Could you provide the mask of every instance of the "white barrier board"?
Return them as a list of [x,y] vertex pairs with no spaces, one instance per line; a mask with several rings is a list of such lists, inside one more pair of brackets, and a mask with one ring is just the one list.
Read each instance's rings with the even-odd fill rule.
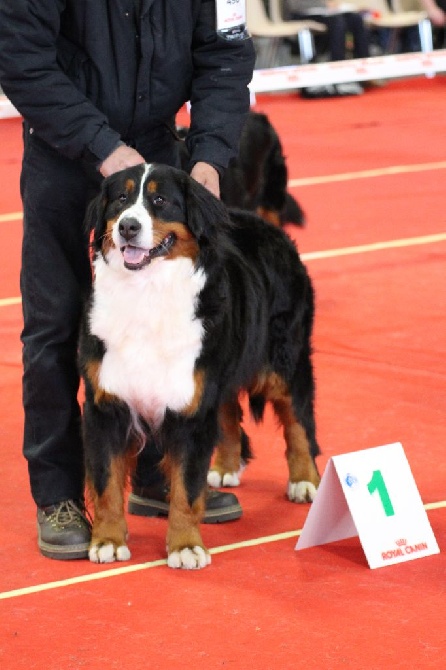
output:
[[16,117],[20,116],[18,112],[6,97],[4,94],[0,94],[0,119],[5,118],[9,118]]
[[250,86],[251,92],[256,93],[280,91],[311,86],[315,86],[339,83],[406,77],[419,75],[432,76],[438,72],[446,72],[446,50],[436,50],[427,53],[419,52],[407,53],[361,59],[352,59],[303,65],[286,66],[274,68],[255,70]]
[[411,560],[438,553],[439,549],[401,443],[395,443],[333,457],[328,462],[315,500],[312,504],[300,537],[296,545],[297,550],[356,536],[358,535],[371,569]]
[[[430,77],[439,72],[446,72],[446,50],[435,50],[427,53],[415,52],[361,59],[352,59],[303,65],[297,65],[255,70],[250,84],[251,104],[255,104],[255,94],[259,93],[283,91],[312,86],[359,81],[420,76],[424,75]],[[19,116],[18,112],[4,95],[0,94],[0,119]]]

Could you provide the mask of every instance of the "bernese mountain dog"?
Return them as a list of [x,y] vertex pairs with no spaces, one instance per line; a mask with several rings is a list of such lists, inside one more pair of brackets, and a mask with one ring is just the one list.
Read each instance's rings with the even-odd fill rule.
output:
[[289,472],[288,497],[293,502],[313,501],[320,478],[314,458],[319,454],[315,431],[311,335],[314,307],[313,288],[309,277],[289,236],[253,213],[229,209],[185,172],[163,165],[147,164],[131,167],[104,180],[100,195],[90,205],[86,218],[92,229],[94,280],[80,336],[80,366],[85,385],[83,424],[87,481],[94,508],[90,560],[97,563],[129,559],[124,504],[127,477],[147,439],[154,438],[163,452],[163,468],[171,490],[167,537],[168,566],[175,568],[198,569],[211,563],[200,534],[200,522],[205,506],[208,472],[214,450],[216,455],[209,476],[212,483],[238,484],[242,448],[249,440],[240,427],[241,413],[239,394],[246,390],[253,416],[260,421],[266,401],[270,401],[283,428]]
[[[231,160],[221,179],[221,199],[227,206],[256,212],[266,220],[279,227],[289,223],[303,228],[306,221],[304,212],[299,203],[287,189],[288,181],[288,168],[280,139],[267,114],[251,111],[248,114],[242,130],[238,155]],[[181,146],[181,157],[183,170],[190,171],[189,158],[185,142]],[[177,132],[180,139],[185,140],[188,133],[188,127],[177,126]]]

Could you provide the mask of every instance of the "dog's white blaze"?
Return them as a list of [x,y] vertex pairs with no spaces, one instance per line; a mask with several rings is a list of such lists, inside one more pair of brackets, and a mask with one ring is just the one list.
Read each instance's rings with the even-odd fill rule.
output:
[[104,390],[126,401],[129,406],[147,420],[156,425],[162,421],[166,408],[180,411],[192,401],[195,389],[194,378],[194,364],[201,350],[204,331],[202,322],[194,317],[198,295],[205,283],[206,277],[202,271],[196,271],[190,258],[178,258],[174,260],[157,259],[141,271],[123,271],[99,257],[95,262],[95,285],[93,305],[90,316],[91,332],[105,342],[106,349],[98,381]]
[[[134,204],[124,210],[113,225],[112,238],[115,245],[118,251],[122,243],[119,232],[119,227],[120,221],[124,218],[136,218],[142,226],[141,231],[138,235],[138,246],[145,249],[150,249],[153,245],[153,229],[152,220],[144,204],[144,190],[146,183],[146,178],[153,166],[147,164],[144,169],[144,174],[141,179],[140,188],[137,198]],[[120,258],[115,253],[114,258],[119,264]]]

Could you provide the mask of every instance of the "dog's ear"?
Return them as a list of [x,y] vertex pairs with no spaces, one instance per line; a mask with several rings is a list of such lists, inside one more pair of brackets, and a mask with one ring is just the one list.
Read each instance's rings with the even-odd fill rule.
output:
[[103,181],[99,194],[92,199],[88,204],[85,217],[85,229],[90,237],[92,232],[92,246],[95,251],[99,250],[101,244],[101,240],[103,232],[105,210],[107,205],[107,191],[105,183]]
[[186,194],[186,205],[187,225],[195,237],[201,242],[215,242],[221,231],[231,225],[227,208],[222,202],[212,194],[206,188],[190,177],[186,176],[185,190]]

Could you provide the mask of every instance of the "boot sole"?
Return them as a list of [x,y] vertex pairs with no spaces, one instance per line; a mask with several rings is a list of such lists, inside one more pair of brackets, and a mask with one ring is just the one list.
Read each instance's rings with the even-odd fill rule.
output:
[[59,560],[69,560],[84,559],[88,558],[88,554],[89,544],[75,545],[66,547],[48,544],[40,540],[38,540],[38,546],[42,555],[48,558]]
[[38,547],[42,555],[45,557],[57,560],[75,560],[88,558],[88,554],[90,542],[74,545],[69,545],[65,546],[61,545],[55,545],[47,543],[41,539],[40,532],[40,528],[38,525]]

